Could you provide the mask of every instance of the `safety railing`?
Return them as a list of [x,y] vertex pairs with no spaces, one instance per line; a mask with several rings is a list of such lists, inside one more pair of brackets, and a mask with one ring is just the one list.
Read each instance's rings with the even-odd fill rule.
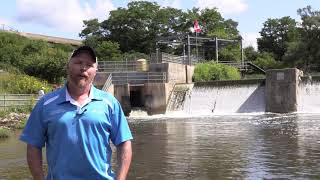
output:
[[246,62],[237,62],[223,61],[219,61],[219,63],[224,64],[235,67],[236,68],[240,70],[241,71],[248,70],[249,66]]
[[112,76],[112,84],[116,85],[123,84],[132,84],[132,85],[136,84],[155,83],[166,83],[167,78],[165,72],[139,72],[137,73],[113,73]]
[[201,58],[198,57],[198,58],[194,56],[190,56],[190,58],[191,62],[190,63],[187,55],[183,56],[179,56],[166,53],[160,52],[162,53],[153,53],[151,54],[151,58],[150,63],[170,63],[187,64],[194,64],[198,63]]
[[98,64],[98,71],[103,72],[134,72],[138,70],[137,64],[136,61],[99,61]]
[[108,91],[109,88],[112,84],[112,73],[110,73],[102,89],[104,91]]
[[33,105],[39,100],[38,95],[34,94],[0,94],[0,108],[3,108],[15,106],[20,106]]

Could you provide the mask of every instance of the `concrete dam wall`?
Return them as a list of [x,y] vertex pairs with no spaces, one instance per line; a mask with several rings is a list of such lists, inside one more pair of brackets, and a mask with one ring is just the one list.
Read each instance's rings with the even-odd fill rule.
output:
[[205,83],[195,83],[193,88],[186,95],[182,110],[187,114],[196,115],[245,113],[263,113],[267,112],[282,113],[294,112],[303,113],[319,113],[320,101],[320,79],[316,77],[312,78],[308,77],[300,77],[299,71],[292,69],[290,70],[273,70],[269,72],[270,79],[231,81],[221,81]]

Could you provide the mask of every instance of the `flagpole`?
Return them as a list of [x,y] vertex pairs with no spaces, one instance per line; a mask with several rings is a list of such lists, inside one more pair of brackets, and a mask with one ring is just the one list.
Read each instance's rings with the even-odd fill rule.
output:
[[196,30],[196,56],[198,62],[198,52],[197,39],[198,32]]

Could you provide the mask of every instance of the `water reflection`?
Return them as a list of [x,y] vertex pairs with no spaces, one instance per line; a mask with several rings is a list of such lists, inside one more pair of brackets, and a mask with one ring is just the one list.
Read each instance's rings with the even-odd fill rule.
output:
[[[284,115],[267,114],[254,116],[223,116],[188,118],[174,118],[134,119],[129,122],[134,135],[133,149],[134,153],[132,165],[128,179],[132,180],[137,179],[156,180],[197,179],[201,180],[222,179],[320,179],[319,169],[320,165],[320,138],[319,132],[320,128],[319,115],[288,114]],[[25,150],[23,145],[12,139],[0,143],[0,179],[30,179],[24,159]]]

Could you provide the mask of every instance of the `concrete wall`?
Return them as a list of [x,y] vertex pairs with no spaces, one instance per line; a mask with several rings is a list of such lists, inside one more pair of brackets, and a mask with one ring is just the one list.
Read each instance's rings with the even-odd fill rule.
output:
[[298,91],[299,75],[301,74],[299,70],[294,68],[295,69],[274,69],[266,71],[266,86],[265,88],[266,112],[282,113],[286,113],[293,112],[297,111],[298,97]]
[[128,116],[129,115],[131,111],[130,96],[130,89],[129,84],[124,84],[126,85],[114,85],[113,87],[114,91],[114,95],[118,101],[119,101],[126,116]]
[[188,84],[193,83],[192,81],[192,77],[194,73],[195,66],[193,66],[187,65],[187,73],[186,77],[187,77],[186,83],[190,83]]
[[147,83],[149,84],[145,84],[144,90],[145,98],[145,107],[149,115],[158,114],[163,114],[166,112],[166,108],[170,91],[170,88],[172,91],[172,84],[166,83]]
[[173,63],[157,63],[153,64],[150,64],[149,67],[149,71],[154,72],[166,72],[167,74],[167,82],[174,83],[192,83],[192,78],[194,70],[194,66],[185,65],[181,64]]

